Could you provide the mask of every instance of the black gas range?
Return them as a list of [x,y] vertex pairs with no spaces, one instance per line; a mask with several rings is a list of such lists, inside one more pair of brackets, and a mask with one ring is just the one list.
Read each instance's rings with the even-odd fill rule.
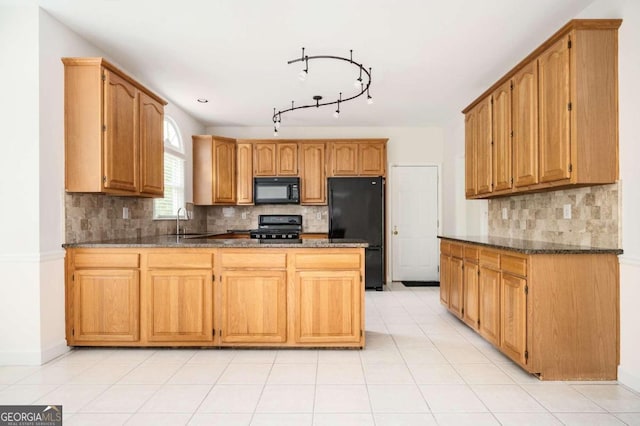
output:
[[250,232],[250,237],[256,239],[264,240],[279,239],[296,240],[300,238],[300,234],[302,231],[302,215],[259,215],[258,229],[252,230]]

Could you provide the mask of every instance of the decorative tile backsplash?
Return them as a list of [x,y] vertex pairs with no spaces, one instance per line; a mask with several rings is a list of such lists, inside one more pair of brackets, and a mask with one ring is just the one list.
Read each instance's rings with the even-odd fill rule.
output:
[[[489,235],[495,236],[569,244],[587,245],[595,247],[620,248],[619,233],[619,184],[612,184],[514,196],[489,200]],[[568,203],[571,207],[571,219],[563,219],[563,209]],[[507,209],[507,219],[502,219],[503,208]]]
[[229,230],[246,230],[258,228],[258,216],[262,214],[299,214],[303,216],[303,232],[311,232],[324,233],[328,232],[328,210],[327,206],[274,205],[273,205],[259,205],[255,206],[232,206],[228,207],[216,206],[208,207],[207,214],[207,232],[218,233],[223,233]]
[[[65,243],[83,242],[168,234],[176,231],[176,220],[153,220],[153,199],[145,198],[124,197],[108,196],[101,194],[67,193],[65,197]],[[181,223],[186,224],[187,232],[204,232],[206,228],[206,208],[195,206],[192,219]],[[127,207],[129,211],[129,219],[123,219],[123,207]]]
[[[175,220],[153,220],[153,200],[146,198],[108,196],[100,194],[69,193],[65,195],[65,243],[74,243],[169,234],[175,232],[176,226]],[[200,232],[223,233],[230,229],[245,230],[257,228],[259,214],[303,214],[303,232],[328,232],[328,206],[269,205],[258,206],[194,206],[193,218],[187,221],[181,220],[181,226],[186,226],[187,232]],[[122,219],[123,206],[129,208],[129,219]]]

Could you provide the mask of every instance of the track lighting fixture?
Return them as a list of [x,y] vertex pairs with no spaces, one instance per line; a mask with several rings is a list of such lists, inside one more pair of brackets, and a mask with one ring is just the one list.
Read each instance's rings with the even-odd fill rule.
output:
[[305,49],[303,46],[301,57],[288,61],[288,65],[299,62],[304,62],[305,68],[298,74],[298,78],[302,81],[307,80],[309,69],[309,61],[319,59],[344,61],[358,67],[358,77],[354,82],[354,87],[360,91],[352,96],[342,99],[342,92],[340,92],[337,100],[329,102],[320,102],[324,98],[319,95],[313,96],[313,103],[298,106],[294,106],[294,101],[291,102],[291,108],[276,111],[275,106],[272,118],[274,126],[274,136],[278,136],[278,131],[281,125],[282,114],[299,109],[314,107],[318,107],[337,104],[337,108],[333,114],[335,118],[340,118],[340,103],[355,99],[366,93],[367,97],[367,104],[373,104],[373,99],[369,93],[369,89],[372,82],[372,68],[367,69],[360,63],[353,61],[353,50],[350,50],[350,54],[349,58],[327,55],[311,56],[305,55]]

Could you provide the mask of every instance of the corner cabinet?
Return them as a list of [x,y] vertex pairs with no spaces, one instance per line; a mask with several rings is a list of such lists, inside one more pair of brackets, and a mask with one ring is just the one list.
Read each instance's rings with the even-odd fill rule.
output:
[[619,358],[618,318],[619,314],[618,287],[618,261],[616,253],[549,254],[545,253],[523,254],[512,250],[488,248],[482,245],[441,239],[441,274],[440,300],[442,305],[524,369],[544,380],[615,380]]
[[[465,109],[465,137],[466,163],[466,198],[484,198],[567,187],[614,183],[618,178],[618,98],[617,31],[622,21],[617,19],[572,20],[551,37]],[[488,134],[491,152],[486,156]],[[484,112],[488,101],[491,109]]]
[[61,58],[65,68],[65,188],[67,192],[90,192],[123,195],[162,197],[164,190],[163,141],[163,115],[166,102],[103,58]]
[[194,157],[193,172],[193,200],[195,205],[231,205],[236,204],[236,141],[232,139],[209,135],[196,135],[192,136]]

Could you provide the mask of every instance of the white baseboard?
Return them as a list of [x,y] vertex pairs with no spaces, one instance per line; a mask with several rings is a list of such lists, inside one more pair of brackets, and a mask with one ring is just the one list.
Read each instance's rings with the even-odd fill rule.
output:
[[69,348],[66,344],[66,340],[53,345],[41,351],[27,352],[0,352],[0,366],[20,366],[24,365],[33,366],[39,366],[67,352]]
[[619,366],[618,369],[618,381],[622,384],[634,390],[635,391],[640,392],[640,376],[633,374],[627,370]]

